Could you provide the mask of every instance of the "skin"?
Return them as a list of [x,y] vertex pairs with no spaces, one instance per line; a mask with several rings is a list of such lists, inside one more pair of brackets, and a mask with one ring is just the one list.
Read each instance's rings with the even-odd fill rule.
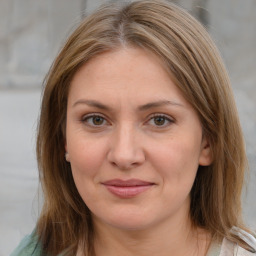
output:
[[[136,48],[123,48],[118,50],[105,53],[93,58],[76,73],[72,81],[68,97],[66,135],[66,143],[67,159],[70,163],[75,183],[82,198],[91,211],[95,230],[95,245],[96,255],[142,255],[175,255],[204,255],[210,239],[206,232],[197,228],[193,228],[189,217],[190,193],[199,165],[209,165],[211,161],[210,150],[207,139],[203,136],[200,122],[196,112],[186,100],[171,79],[161,61],[153,54],[144,50]],[[129,180],[133,178],[149,182],[153,184],[149,189],[131,198],[121,198],[111,193],[102,183],[108,180],[115,179]]]

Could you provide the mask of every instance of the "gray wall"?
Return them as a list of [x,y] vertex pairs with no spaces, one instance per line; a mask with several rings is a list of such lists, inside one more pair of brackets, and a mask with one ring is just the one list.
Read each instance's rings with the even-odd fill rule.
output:
[[219,48],[223,56],[229,72],[236,100],[245,137],[250,167],[251,172],[247,190],[244,194],[244,215],[247,222],[256,229],[256,202],[255,198],[256,192],[256,67],[255,63],[256,57],[256,0],[208,0],[208,8],[210,15],[210,24],[209,29]]
[[[79,22],[85,13],[90,12],[105,0],[94,0],[0,0],[0,146],[0,256],[9,255],[10,251],[14,248],[24,234],[30,232],[35,224],[38,213],[37,194],[38,181],[34,151],[35,147],[35,134],[37,117],[39,109],[41,85],[44,77],[60,47],[64,43],[65,39]],[[209,30],[217,44],[222,54],[230,74],[240,116],[245,136],[248,156],[250,162],[251,174],[247,189],[244,194],[244,213],[246,222],[256,230],[256,205],[255,201],[256,189],[256,82],[256,70],[255,66],[256,54],[256,0],[174,0],[179,4],[184,7],[201,20]]]
[[0,0],[0,88],[20,88],[39,87],[45,74],[47,71],[63,39],[74,24],[80,20],[83,6],[82,0],[47,0],[43,1],[27,0]]

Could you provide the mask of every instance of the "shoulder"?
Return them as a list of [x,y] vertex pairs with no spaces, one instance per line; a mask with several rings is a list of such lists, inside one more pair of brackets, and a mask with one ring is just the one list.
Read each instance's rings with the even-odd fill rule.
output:
[[12,253],[10,256],[45,256],[42,252],[40,244],[34,232],[30,235],[25,236],[18,246]]
[[250,251],[247,250],[243,248],[237,244],[228,240],[229,239],[224,238],[222,243],[220,256],[231,256],[235,255],[240,256],[256,256],[256,238],[243,230],[242,230],[235,227],[231,229],[237,235],[245,242],[250,246],[252,250]]
[[225,238],[224,239],[221,248],[221,254],[220,252],[219,256],[234,256],[232,255],[241,256],[255,256],[256,254],[255,252],[252,252],[245,249],[235,243],[232,242]]

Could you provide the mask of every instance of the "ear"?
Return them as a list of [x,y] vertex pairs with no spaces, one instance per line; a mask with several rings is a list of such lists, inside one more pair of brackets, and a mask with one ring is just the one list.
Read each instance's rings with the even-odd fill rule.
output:
[[201,150],[199,160],[199,165],[204,166],[209,166],[212,162],[213,159],[212,152],[209,141],[208,140],[206,137],[203,137],[201,145]]

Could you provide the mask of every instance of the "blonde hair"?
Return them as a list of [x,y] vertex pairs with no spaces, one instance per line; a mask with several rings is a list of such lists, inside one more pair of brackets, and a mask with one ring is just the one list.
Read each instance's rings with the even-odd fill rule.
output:
[[55,255],[65,250],[66,255],[75,255],[80,242],[85,249],[85,255],[93,255],[93,228],[89,210],[81,198],[74,183],[69,164],[64,159],[65,129],[67,102],[70,82],[79,68],[90,59],[101,53],[123,47],[137,47],[149,50],[161,58],[169,71],[172,78],[185,97],[197,112],[202,124],[204,135],[209,139],[213,157],[213,163],[206,167],[200,166],[191,192],[191,206],[190,211],[191,219],[194,225],[208,230],[214,238],[220,239],[226,237],[236,242],[242,242],[229,230],[234,226],[244,228],[241,215],[241,204],[240,200],[247,160],[239,120],[230,85],[229,79],[221,58],[214,44],[203,26],[184,10],[172,4],[163,1],[149,0],[143,0],[125,4],[111,3],[103,6],[84,20],[69,38],[53,64],[46,79],[37,139],[37,155],[41,181],[44,194],[44,203],[42,212],[37,225],[37,234],[45,252],[51,255]]

